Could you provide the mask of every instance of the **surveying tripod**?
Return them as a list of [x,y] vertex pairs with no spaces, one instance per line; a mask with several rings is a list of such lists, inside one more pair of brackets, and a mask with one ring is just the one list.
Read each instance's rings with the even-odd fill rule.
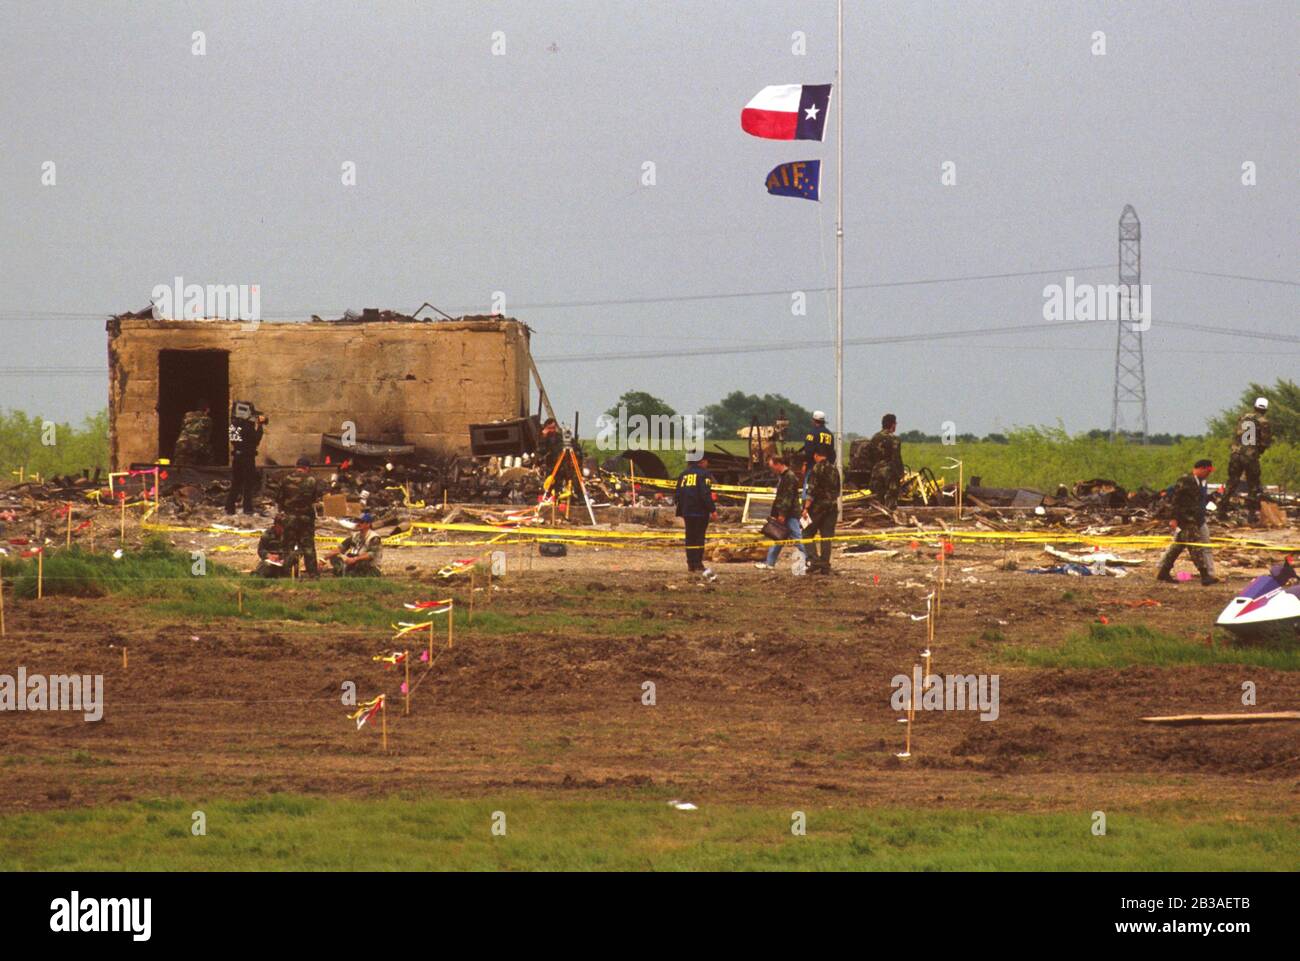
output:
[[[596,523],[590,499],[583,477],[581,465],[573,446],[572,436],[566,432],[564,446],[543,485],[544,490],[548,490],[551,494],[553,506],[552,516],[554,520],[554,508],[558,502],[559,492],[557,488],[557,478],[561,467],[567,462],[572,466],[577,485],[582,492],[592,526]],[[568,515],[568,508],[566,504],[566,519]]]

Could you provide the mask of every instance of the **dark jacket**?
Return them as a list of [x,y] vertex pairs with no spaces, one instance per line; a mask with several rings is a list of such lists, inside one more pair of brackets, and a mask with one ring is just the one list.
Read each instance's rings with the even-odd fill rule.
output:
[[314,515],[314,504],[320,495],[319,483],[314,475],[296,470],[282,478],[279,488],[278,504],[282,511],[292,515]]
[[270,555],[283,556],[286,552],[284,541],[283,531],[277,535],[273,527],[269,527],[261,534],[257,547],[257,554],[259,558],[264,560]]
[[868,465],[873,472],[888,468],[891,476],[896,479],[901,477],[904,472],[901,454],[901,441],[895,433],[881,430],[872,437],[868,444],[867,459]]
[[801,513],[800,495],[801,491],[800,481],[793,470],[787,468],[778,478],[775,497],[769,516],[778,515],[787,521],[792,517],[798,518]]
[[564,437],[556,431],[551,433],[543,433],[540,439],[538,447],[538,458],[547,473],[554,468],[555,464],[564,448]]
[[1269,448],[1272,440],[1271,425],[1267,417],[1261,412],[1253,410],[1242,415],[1239,420],[1231,447],[1232,454],[1243,454],[1249,457],[1257,457]]
[[1174,516],[1179,528],[1184,530],[1198,528],[1206,520],[1206,505],[1208,501],[1208,488],[1190,472],[1181,476],[1170,489],[1170,502]]
[[240,459],[255,459],[258,448],[263,437],[264,430],[262,425],[255,420],[236,418],[230,421],[229,430],[229,437],[232,457]]
[[840,492],[840,480],[838,471],[829,460],[814,463],[810,473],[808,482],[809,514],[816,515],[825,511],[837,509],[837,504]]
[[712,489],[713,476],[705,469],[690,463],[677,480],[676,491],[676,515],[683,517],[708,517],[716,511]]
[[830,463],[834,464],[836,459],[834,436],[825,426],[814,423],[809,429],[805,436],[805,441],[801,451],[804,455],[807,463],[811,464],[814,453],[820,452],[826,455]]

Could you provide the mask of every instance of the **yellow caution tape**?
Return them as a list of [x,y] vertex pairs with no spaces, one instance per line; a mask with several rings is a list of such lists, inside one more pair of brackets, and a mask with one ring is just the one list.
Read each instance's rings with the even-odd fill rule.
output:
[[[384,539],[386,547],[463,547],[548,541],[623,547],[680,547],[683,534],[679,531],[627,531],[529,526],[502,530],[500,526],[460,522],[450,523],[412,521],[408,530]],[[1156,549],[1170,545],[1169,534],[1121,535],[1089,534],[1063,529],[1040,531],[986,531],[972,530],[916,531],[856,531],[823,539],[835,543],[947,541],[955,543],[994,543],[1041,544],[1074,543],[1100,547]],[[1186,542],[1186,546],[1299,553],[1300,545],[1273,543],[1256,539],[1220,536],[1207,543]],[[816,538],[775,542],[758,533],[750,535],[739,532],[720,532],[706,535],[706,542],[723,547],[752,547],[762,545],[812,543]],[[244,537],[259,536],[261,532],[209,527],[187,527],[148,523],[157,508],[150,501],[141,521],[141,528],[161,532],[226,534]],[[416,530],[494,535],[486,540],[425,542],[412,539]],[[337,544],[347,539],[317,534],[316,541]]]

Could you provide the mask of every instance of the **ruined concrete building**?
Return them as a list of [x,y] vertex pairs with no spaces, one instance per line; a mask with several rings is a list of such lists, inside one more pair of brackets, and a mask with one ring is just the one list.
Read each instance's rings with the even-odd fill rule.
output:
[[119,315],[108,322],[110,457],[114,470],[171,456],[184,414],[205,398],[213,410],[213,448],[216,464],[227,464],[226,416],[233,401],[249,401],[271,418],[258,459],[265,464],[292,464],[300,455],[319,456],[323,435],[341,433],[350,421],[360,442],[414,445],[420,452],[469,453],[470,425],[530,415],[530,374],[535,378],[528,327],[517,320],[495,316],[473,316],[439,322],[368,310],[340,321],[244,324],[221,320],[158,320],[148,313]]

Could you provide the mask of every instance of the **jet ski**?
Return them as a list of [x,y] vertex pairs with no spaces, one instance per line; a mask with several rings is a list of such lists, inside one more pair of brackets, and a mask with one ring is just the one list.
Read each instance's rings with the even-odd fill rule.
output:
[[1300,631],[1300,579],[1289,557],[1272,568],[1268,574],[1259,576],[1226,606],[1215,624],[1243,637],[1287,627]]

